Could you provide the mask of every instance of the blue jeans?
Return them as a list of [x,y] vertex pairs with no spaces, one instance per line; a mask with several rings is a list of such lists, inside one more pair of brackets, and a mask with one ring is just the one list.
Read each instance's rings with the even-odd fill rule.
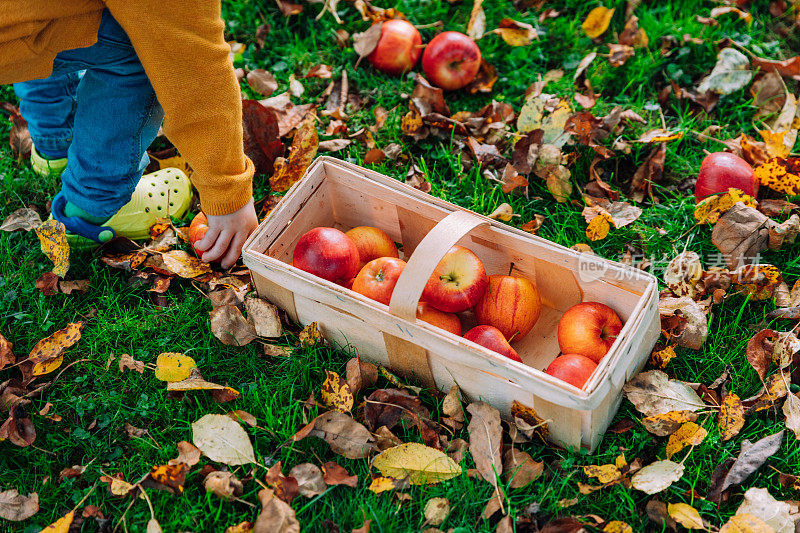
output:
[[[157,134],[163,117],[163,112],[152,87],[126,33],[106,9],[99,26],[97,43],[89,47],[63,51],[56,56],[51,77],[14,84],[14,89],[21,102],[21,113],[28,122],[29,130],[37,152],[48,158],[68,157],[68,164],[62,176],[62,187],[52,205],[63,205],[65,200],[96,217],[110,217],[128,202],[148,162],[146,150]],[[54,210],[54,217],[65,222],[72,231],[69,224]]]

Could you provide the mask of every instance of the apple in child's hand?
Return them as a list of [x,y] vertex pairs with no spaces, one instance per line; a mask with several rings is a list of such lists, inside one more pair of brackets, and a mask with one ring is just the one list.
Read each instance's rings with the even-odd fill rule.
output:
[[469,340],[507,357],[515,361],[522,362],[518,354],[508,342],[500,330],[494,327],[485,325],[479,325],[469,330],[464,336],[465,339]]
[[426,47],[422,59],[422,65],[426,76],[433,84],[446,90],[456,90],[469,84],[475,77],[480,67],[481,61],[481,52],[475,41],[465,34],[453,31],[447,31],[435,36]]
[[725,152],[716,152],[708,155],[702,161],[695,188],[696,203],[711,195],[727,192],[729,188],[736,188],[755,198],[758,192],[759,185],[758,180],[753,169],[747,161],[731,153]]
[[597,302],[582,302],[568,309],[561,317],[558,324],[558,341],[561,352],[565,354],[578,354],[589,358],[597,364],[604,357],[616,339],[622,327],[622,323],[618,315],[607,305]]
[[403,270],[406,264],[403,260],[392,257],[382,257],[368,262],[359,272],[352,284],[352,290],[384,304],[388,305],[391,299],[391,296],[399,277]]
[[518,340],[527,335],[539,318],[541,311],[541,300],[537,289],[528,279],[505,275],[491,275],[489,279],[489,284],[482,297],[475,306],[475,314],[479,324],[490,325],[499,329],[507,339]]
[[387,74],[398,75],[411,70],[416,63],[422,50],[422,41],[419,31],[408,21],[401,19],[391,19],[383,22],[380,37],[376,47],[367,57],[368,61],[377,69]]
[[358,273],[360,262],[358,251],[355,245],[344,233],[337,229],[328,227],[317,227],[304,234],[298,241],[293,252],[293,266],[327,280],[335,282],[346,281],[352,278]]
[[483,295],[488,284],[488,279],[483,265],[479,258],[469,249],[456,245],[449,250],[438,264],[428,281],[423,291],[422,299],[439,310],[444,312],[457,313],[473,307]]
[[200,251],[195,248],[195,243],[203,239],[209,229],[207,217],[204,213],[201,212],[195,216],[190,225],[187,232],[188,241],[199,258],[202,259],[203,252]]
[[581,389],[597,367],[597,364],[592,360],[582,355],[574,354],[565,354],[558,357],[549,365],[544,372],[573,385]]
[[438,310],[425,302],[421,302],[418,304],[416,317],[420,320],[450,332],[457,336],[462,336],[462,327],[461,322],[458,316],[452,313],[446,313]]
[[369,262],[375,259],[383,257],[389,257],[398,258],[399,254],[396,245],[388,235],[382,230],[376,227],[364,226],[358,226],[344,233],[354,242],[358,250],[362,267]]

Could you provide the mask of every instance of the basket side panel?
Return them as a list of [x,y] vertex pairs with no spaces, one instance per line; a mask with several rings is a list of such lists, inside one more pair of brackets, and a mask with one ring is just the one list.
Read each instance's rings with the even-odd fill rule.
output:
[[251,266],[251,275],[255,289],[261,298],[265,298],[274,304],[286,311],[290,318],[295,322],[299,322],[295,301],[294,293],[272,281],[256,270],[256,267]]

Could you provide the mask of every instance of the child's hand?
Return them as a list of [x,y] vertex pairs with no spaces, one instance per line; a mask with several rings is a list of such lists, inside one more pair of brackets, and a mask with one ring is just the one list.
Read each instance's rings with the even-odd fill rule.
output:
[[207,215],[209,228],[204,238],[196,242],[194,247],[203,253],[202,261],[210,262],[220,259],[223,268],[229,268],[235,264],[241,254],[242,247],[246,239],[258,225],[258,221],[254,206],[252,197],[247,205],[236,211],[227,215],[215,216]]

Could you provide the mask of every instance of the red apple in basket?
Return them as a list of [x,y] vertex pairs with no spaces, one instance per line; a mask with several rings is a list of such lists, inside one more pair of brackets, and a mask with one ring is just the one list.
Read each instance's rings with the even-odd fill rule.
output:
[[696,203],[711,195],[727,192],[729,188],[736,188],[755,198],[758,192],[759,185],[758,180],[753,169],[747,161],[731,153],[725,152],[716,152],[708,155],[702,161],[695,188]]
[[479,258],[469,249],[456,245],[449,250],[438,264],[428,281],[423,291],[422,299],[437,309],[444,312],[457,313],[473,307],[484,293],[488,284],[488,278],[483,265]]
[[398,75],[411,70],[416,63],[422,50],[422,41],[419,31],[408,21],[401,19],[392,19],[383,22],[380,37],[376,47],[367,57],[368,61],[376,68],[382,72],[389,74]]
[[344,233],[354,242],[358,250],[362,267],[370,261],[383,257],[389,257],[398,258],[399,254],[396,245],[388,235],[382,230],[376,227],[364,226],[358,226]]
[[505,275],[491,275],[489,279],[488,287],[475,307],[475,314],[479,324],[490,325],[499,329],[508,340],[518,340],[527,335],[539,318],[541,311],[541,300],[537,289],[528,279]]
[[453,90],[461,88],[469,84],[475,77],[480,67],[481,61],[481,52],[475,41],[465,34],[453,31],[446,31],[434,37],[426,47],[422,59],[422,64],[426,77],[434,84],[446,90]]
[[593,360],[581,355],[575,354],[565,354],[558,357],[546,368],[545,373],[546,373],[573,385],[579,388],[583,388],[583,386],[598,366]]
[[518,354],[508,342],[505,338],[500,330],[494,327],[485,325],[479,325],[469,330],[464,336],[465,339],[469,340],[507,357],[515,361],[522,362]]
[[416,315],[418,319],[450,332],[457,336],[462,336],[462,327],[461,322],[458,316],[452,313],[446,313],[438,310],[425,302],[419,302]]
[[193,219],[187,231],[187,236],[192,248],[201,260],[203,252],[199,251],[195,248],[195,243],[203,239],[209,229],[207,217],[204,213],[200,212]]
[[568,309],[561,317],[558,324],[558,342],[562,353],[583,355],[598,364],[608,351],[616,339],[622,327],[622,323],[618,315],[607,305],[597,302],[582,302]]
[[345,234],[337,229],[328,227],[317,227],[304,234],[298,241],[293,252],[293,266],[327,280],[335,282],[345,282],[353,277],[358,273],[360,261],[356,246]]
[[383,257],[368,262],[359,272],[352,284],[352,290],[384,304],[388,305],[391,299],[392,293],[403,270],[406,264],[403,260],[392,257]]

